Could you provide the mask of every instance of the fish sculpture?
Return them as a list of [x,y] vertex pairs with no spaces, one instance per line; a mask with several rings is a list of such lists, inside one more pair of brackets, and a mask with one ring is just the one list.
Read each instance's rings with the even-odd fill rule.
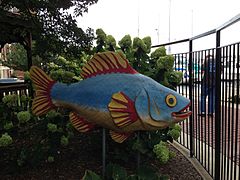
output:
[[69,116],[72,124],[79,132],[87,132],[91,130],[97,125],[105,128],[110,129],[110,135],[114,141],[121,143],[125,140],[135,131],[144,130],[144,131],[157,130],[168,127],[170,124],[179,122],[189,117],[192,112],[187,110],[190,105],[190,100],[182,96],[176,92],[158,83],[152,79],[139,73],[131,67],[127,60],[121,53],[110,52],[96,53],[91,60],[86,63],[82,69],[81,75],[83,80],[79,82],[71,84],[65,84],[54,81],[49,77],[38,67],[32,66],[30,70],[30,76],[35,88],[35,97],[32,104],[32,112],[38,116],[43,115],[53,108],[58,107],[68,108],[72,111]]

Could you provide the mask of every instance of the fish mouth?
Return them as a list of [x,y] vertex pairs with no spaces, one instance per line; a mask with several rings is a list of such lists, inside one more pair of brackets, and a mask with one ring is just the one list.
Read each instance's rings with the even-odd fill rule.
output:
[[171,113],[173,120],[174,118],[174,122],[179,122],[183,120],[188,118],[192,113],[192,112],[187,109],[190,107],[190,102],[188,105],[179,111],[177,112],[172,112],[172,115]]

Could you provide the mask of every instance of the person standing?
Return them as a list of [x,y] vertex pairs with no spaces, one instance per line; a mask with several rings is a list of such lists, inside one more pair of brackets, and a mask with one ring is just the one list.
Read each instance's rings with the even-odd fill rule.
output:
[[207,55],[209,56],[206,56],[205,60],[202,66],[203,77],[201,81],[201,99],[200,116],[205,116],[206,114],[206,100],[208,96],[208,115],[212,117],[215,109],[215,85],[216,87],[215,81],[216,83],[215,72],[216,62],[215,58],[211,55]]

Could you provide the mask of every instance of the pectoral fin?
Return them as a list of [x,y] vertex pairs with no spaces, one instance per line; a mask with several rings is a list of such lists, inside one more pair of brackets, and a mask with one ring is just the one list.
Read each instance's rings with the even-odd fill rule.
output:
[[127,96],[122,92],[120,92],[112,95],[112,97],[111,101],[108,106],[109,111],[115,124],[120,128],[122,128],[131,124],[138,120],[138,117],[134,106],[134,102]]
[[110,130],[110,135],[113,140],[118,143],[122,143],[123,142],[130,136],[132,135],[129,133],[118,133],[114,131]]
[[80,132],[87,132],[93,129],[94,127],[94,125],[90,123],[83,118],[78,115],[77,113],[73,112],[71,112],[69,116],[71,122],[76,129]]

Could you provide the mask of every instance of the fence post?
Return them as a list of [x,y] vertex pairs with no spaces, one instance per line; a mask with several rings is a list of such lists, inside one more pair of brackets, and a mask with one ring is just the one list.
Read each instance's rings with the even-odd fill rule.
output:
[[216,76],[215,75],[216,79],[215,96],[216,94],[215,101],[215,170],[214,179],[220,179],[220,171],[221,167],[220,162],[220,157],[221,139],[221,57],[220,38],[220,34],[221,30],[217,30],[216,33],[216,66],[215,70]]
[[[190,111],[193,111],[194,104],[193,99],[195,99],[191,96],[193,96],[192,90],[194,89],[192,89],[193,85],[193,70],[192,72],[193,67],[193,63],[192,52],[193,49],[192,44],[193,42],[190,38],[189,43],[189,98],[191,102],[191,106],[189,107]],[[193,157],[194,155],[194,142],[193,138],[194,136],[193,131],[194,119],[191,115],[189,119],[190,123],[190,128],[189,126],[190,134],[190,157]]]

